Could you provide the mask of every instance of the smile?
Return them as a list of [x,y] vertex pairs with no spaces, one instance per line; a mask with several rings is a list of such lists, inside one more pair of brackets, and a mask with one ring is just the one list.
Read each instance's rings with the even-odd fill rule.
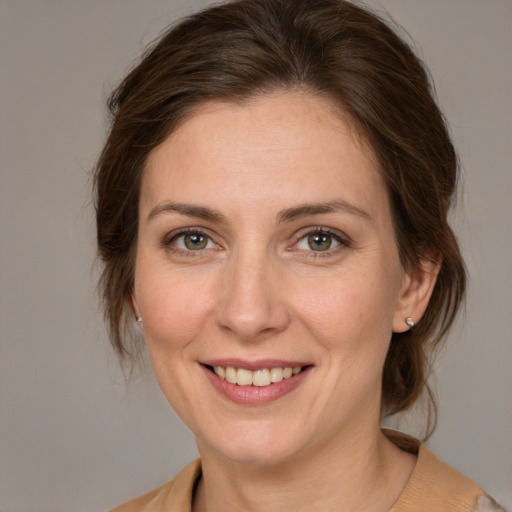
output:
[[308,362],[271,360],[252,362],[232,359],[203,362],[201,366],[207,379],[215,390],[230,401],[241,404],[252,405],[264,404],[278,399],[298,388],[311,372],[315,366]]
[[263,368],[253,371],[243,368],[238,368],[231,366],[215,366],[211,367],[216,375],[229,383],[241,386],[248,386],[265,387],[282,381],[300,373],[303,368],[302,366],[290,367],[281,367]]

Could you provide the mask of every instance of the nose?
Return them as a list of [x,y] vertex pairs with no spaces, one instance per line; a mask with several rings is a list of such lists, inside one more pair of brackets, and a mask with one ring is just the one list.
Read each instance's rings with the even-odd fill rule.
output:
[[238,338],[245,341],[256,341],[266,339],[285,330],[289,323],[290,319],[283,291],[283,269],[279,269],[277,263],[272,264],[271,259],[264,251],[256,252],[248,250],[243,250],[231,255],[225,269],[222,282],[222,289],[217,307],[217,321],[221,329],[230,331]]

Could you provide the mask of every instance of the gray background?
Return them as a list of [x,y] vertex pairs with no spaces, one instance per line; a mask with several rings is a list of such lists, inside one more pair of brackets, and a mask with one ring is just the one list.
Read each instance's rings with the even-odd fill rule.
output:
[[[144,48],[169,21],[209,2],[194,0],[0,0],[0,180],[0,509],[4,512],[63,512],[100,511],[162,483],[196,455],[193,440],[169,408],[150,377],[136,375],[128,391],[105,337],[95,298],[94,235],[90,193],[90,172],[105,135],[104,102],[111,88]],[[415,38],[418,50],[429,65],[464,164],[464,188],[455,220],[471,275],[466,321],[459,323],[437,365],[440,418],[438,429],[429,444],[436,453],[485,487],[507,506],[512,508],[512,350],[511,336],[512,172],[512,4],[511,0],[384,0],[380,4]],[[413,417],[405,425],[414,432],[417,421]]]

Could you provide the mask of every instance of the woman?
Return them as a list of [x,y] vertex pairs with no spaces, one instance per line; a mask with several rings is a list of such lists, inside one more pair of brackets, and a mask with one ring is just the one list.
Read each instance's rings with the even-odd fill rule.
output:
[[126,326],[134,319],[145,341],[157,381],[171,405],[195,434],[201,458],[161,488],[115,509],[120,511],[315,510],[351,511],[502,510],[475,484],[435,458],[423,445],[405,436],[380,429],[381,417],[408,409],[425,392],[429,353],[442,341],[452,323],[465,293],[465,271],[457,242],[446,220],[457,179],[457,158],[421,63],[401,40],[373,14],[342,0],[241,0],[205,10],[183,21],[163,36],[121,84],[109,102],[114,121],[96,172],[98,245],[105,266],[101,286],[112,342],[121,357],[137,357],[138,340],[128,344]]

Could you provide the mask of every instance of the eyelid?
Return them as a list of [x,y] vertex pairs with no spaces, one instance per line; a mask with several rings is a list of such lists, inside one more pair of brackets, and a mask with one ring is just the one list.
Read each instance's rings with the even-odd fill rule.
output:
[[[327,257],[340,250],[351,246],[353,242],[351,238],[342,231],[328,227],[327,226],[309,226],[298,231],[293,237],[294,240],[291,246],[286,249],[289,251],[300,251],[304,253],[308,253],[308,257]],[[198,256],[202,253],[214,250],[222,250],[223,246],[217,241],[217,237],[211,234],[210,230],[202,227],[192,226],[177,229],[170,232],[165,235],[162,240],[162,244],[166,250],[181,254],[193,256]],[[333,237],[340,245],[323,251],[306,250],[297,248],[298,243],[305,238],[315,234],[326,234]],[[172,242],[179,238],[188,234],[198,234],[207,237],[215,246],[215,248],[207,248],[195,250],[185,249],[173,246]]]
[[[165,235],[162,241],[162,244],[166,250],[184,254],[197,253],[220,249],[222,247],[210,233],[207,229],[199,227],[184,227],[170,232]],[[179,238],[191,234],[195,234],[204,236],[216,246],[214,249],[210,248],[199,249],[194,251],[184,248],[173,246],[173,242]]]
[[[343,232],[339,231],[339,230],[324,226],[310,226],[312,227],[305,228],[299,231],[295,236],[295,240],[292,246],[289,250],[293,251],[296,250],[300,250],[311,254],[312,257],[319,257],[331,255],[341,248],[351,247],[352,243],[351,238]],[[325,234],[333,237],[339,244],[339,246],[323,251],[318,251],[297,249],[297,244],[307,237],[315,234]]]

